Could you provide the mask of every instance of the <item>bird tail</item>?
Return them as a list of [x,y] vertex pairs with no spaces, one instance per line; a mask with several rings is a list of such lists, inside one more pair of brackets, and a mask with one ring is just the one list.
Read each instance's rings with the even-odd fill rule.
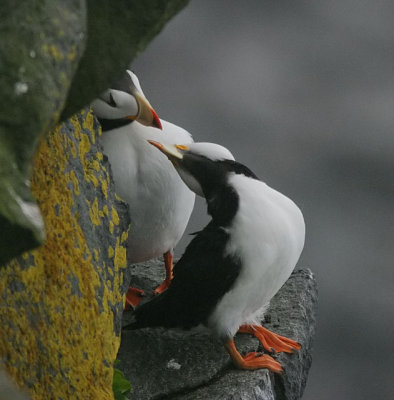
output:
[[167,301],[166,291],[158,296],[153,298],[148,302],[138,307],[133,314],[132,319],[128,324],[123,326],[123,330],[133,330],[142,328],[147,327],[169,327],[174,326],[173,321],[171,321],[171,315],[170,306]]

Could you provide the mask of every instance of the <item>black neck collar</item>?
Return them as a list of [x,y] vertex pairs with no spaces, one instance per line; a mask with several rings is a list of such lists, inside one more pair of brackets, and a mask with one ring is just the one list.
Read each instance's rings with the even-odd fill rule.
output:
[[102,119],[98,118],[99,123],[100,122],[102,129],[103,132],[122,127],[123,126],[127,125],[133,122],[133,120],[125,118],[119,119]]

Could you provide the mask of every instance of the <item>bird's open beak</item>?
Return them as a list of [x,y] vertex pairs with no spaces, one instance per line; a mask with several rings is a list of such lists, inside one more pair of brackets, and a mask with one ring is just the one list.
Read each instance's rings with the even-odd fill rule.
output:
[[180,160],[183,159],[183,154],[178,150],[187,150],[187,146],[179,145],[165,145],[161,143],[152,140],[148,140],[148,142],[157,148],[163,153],[172,161],[176,159]]
[[134,91],[133,94],[137,102],[138,106],[138,112],[137,116],[130,116],[129,118],[137,121],[143,125],[155,127],[162,130],[162,125],[158,116],[146,98],[136,91]]

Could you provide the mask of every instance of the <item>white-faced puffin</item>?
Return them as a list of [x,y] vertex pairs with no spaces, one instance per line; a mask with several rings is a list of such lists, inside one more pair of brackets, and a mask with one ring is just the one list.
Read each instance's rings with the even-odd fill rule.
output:
[[265,350],[291,353],[300,348],[300,344],[295,341],[271,332],[256,322],[268,306],[271,299],[290,276],[298,260],[304,245],[305,229],[303,215],[294,202],[258,179],[250,169],[234,160],[230,152],[221,146],[209,143],[194,143],[187,146],[169,146],[151,140],[153,145],[166,155],[189,188],[206,199],[208,212],[212,218],[208,225],[195,236],[174,268],[174,276],[171,286],[159,296],[135,309],[132,322],[124,329],[136,329],[145,327],[190,328],[203,324],[212,330],[216,336],[222,340],[236,366],[243,369],[253,369],[266,368],[279,374],[282,370],[281,365],[267,354],[249,353],[243,356],[236,349],[233,338],[237,332],[253,334],[258,338]]
[[[159,293],[167,288],[172,279],[173,257],[173,250],[183,234],[194,206],[195,195],[184,184],[165,156],[159,152],[148,143],[148,139],[158,140],[164,143],[181,143],[187,145],[193,141],[190,134],[185,130],[164,120],[160,120],[143,93],[137,76],[132,71],[126,71],[121,79],[92,103],[92,108],[102,127],[102,145],[111,165],[117,194],[128,203],[131,222],[131,230],[129,234],[127,259],[129,263],[141,262],[164,255],[166,274],[165,280],[154,292]],[[126,296],[126,302],[134,307],[140,300],[141,290],[131,287]]]

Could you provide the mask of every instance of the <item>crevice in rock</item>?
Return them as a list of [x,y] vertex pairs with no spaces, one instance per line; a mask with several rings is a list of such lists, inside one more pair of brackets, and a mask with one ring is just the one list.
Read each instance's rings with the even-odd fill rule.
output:
[[164,395],[160,395],[152,397],[152,400],[177,400],[180,396],[189,395],[199,389],[207,387],[219,381],[223,377],[225,376],[227,372],[231,370],[232,367],[230,363],[217,372],[212,378],[195,386],[185,387],[180,390],[175,391]]

